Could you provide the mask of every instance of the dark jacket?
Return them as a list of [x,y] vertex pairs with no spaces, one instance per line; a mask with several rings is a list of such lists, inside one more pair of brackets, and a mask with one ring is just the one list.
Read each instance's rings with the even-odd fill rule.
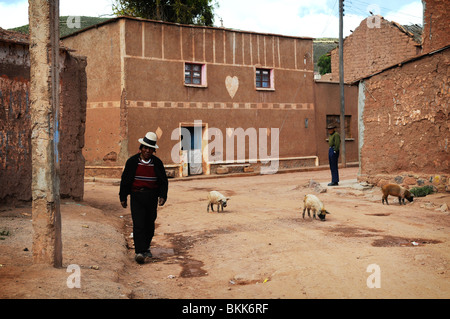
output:
[[[140,152],[139,154],[134,155],[127,160],[121,179],[119,196],[121,202],[126,201],[129,194],[131,194],[131,190],[135,177],[136,170],[139,162]],[[157,177],[158,185],[158,197],[163,198],[167,200],[168,185],[168,181],[164,166],[161,160],[157,156],[152,155],[152,160],[154,164],[154,169]]]

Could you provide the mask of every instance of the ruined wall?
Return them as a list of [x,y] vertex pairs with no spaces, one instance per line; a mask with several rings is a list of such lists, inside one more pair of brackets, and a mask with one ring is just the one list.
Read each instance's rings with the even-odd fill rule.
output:
[[60,187],[61,197],[70,197],[81,200],[84,194],[84,174],[85,160],[82,151],[85,139],[86,106],[87,98],[86,62],[86,58],[66,53],[64,55],[64,66],[60,73],[61,90],[60,99],[61,108],[60,113],[60,145],[61,153],[60,158],[61,162],[60,167]]
[[[344,81],[348,83],[375,73],[389,66],[420,54],[419,44],[415,42],[412,36],[398,24],[386,20],[379,16],[375,17],[370,17],[362,21],[358,28],[355,29],[353,33],[344,40]],[[332,79],[339,79],[339,48],[335,48],[331,53],[331,57]]]
[[424,27],[423,38],[423,53],[427,53],[444,47],[450,44],[450,6],[448,0],[422,0],[424,7],[424,14],[423,23]]
[[30,142],[31,134],[29,100],[29,55],[27,47],[23,44],[19,44],[0,42],[0,202],[5,199],[11,198],[15,198],[19,200],[31,200],[31,147]]
[[450,125],[450,112],[449,108],[450,94],[450,48],[447,49],[432,55],[427,55],[403,65],[392,68],[361,82],[360,87],[361,96],[359,106],[361,114],[361,130],[360,134],[361,146],[360,179],[369,181],[376,184],[396,176],[408,178],[405,183],[412,185],[434,180],[435,175],[442,176],[437,178],[442,188],[447,182],[450,175],[450,152],[449,147]]
[[[32,173],[31,150],[31,127],[29,94],[30,88],[30,71],[28,43],[17,41],[4,41],[0,41],[0,203],[31,200],[31,181]],[[84,162],[81,152],[83,141],[83,131],[86,95],[85,79],[85,60],[79,57],[71,56],[66,52],[62,52],[60,58],[62,62],[61,79],[61,126],[60,149],[61,162],[60,191],[62,197],[72,197],[78,199],[83,198],[84,180]],[[4,37],[4,31],[0,34]]]

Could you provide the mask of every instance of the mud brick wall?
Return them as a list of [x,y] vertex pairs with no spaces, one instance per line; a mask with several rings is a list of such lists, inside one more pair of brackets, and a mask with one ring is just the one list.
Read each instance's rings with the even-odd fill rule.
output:
[[[420,53],[420,49],[412,36],[407,34],[401,26],[397,24],[384,19],[380,16],[370,17],[362,21],[358,28],[349,36],[344,41],[344,80],[346,83],[354,81],[382,70],[394,64],[415,56]],[[339,79],[339,48],[335,48],[331,53],[332,75],[332,79]]]
[[423,52],[426,53],[442,48],[450,44],[450,5],[448,0],[423,0],[424,10],[424,21],[423,44]]
[[64,59],[64,67],[60,74],[61,82],[61,92],[60,96],[61,112],[60,122],[61,127],[60,134],[60,147],[61,151],[60,158],[61,162],[60,167],[60,186],[61,198],[70,197],[76,199],[82,199],[84,191],[84,177],[85,159],[82,152],[85,142],[84,134],[85,134],[86,113],[87,95],[87,78],[85,69],[87,64],[86,58],[66,53]]
[[[0,204],[31,200],[31,181],[32,173],[31,150],[31,126],[29,92],[30,86],[30,73],[28,43],[3,42],[0,38]],[[84,159],[81,152],[84,142],[84,126],[86,114],[86,62],[85,58],[73,56],[66,51],[61,51],[61,93],[60,126],[61,130],[60,141],[60,187],[61,197],[69,197],[82,200],[84,188]]]
[[[401,176],[406,180],[408,185],[413,185],[413,178],[419,186],[422,180],[428,180],[444,187],[450,175],[450,111],[449,107],[450,95],[450,48],[431,55],[426,55],[403,65],[392,68],[361,82],[359,103],[360,115],[360,179],[378,184],[381,179],[387,179],[387,175],[392,177]],[[436,180],[433,176],[442,176]]]

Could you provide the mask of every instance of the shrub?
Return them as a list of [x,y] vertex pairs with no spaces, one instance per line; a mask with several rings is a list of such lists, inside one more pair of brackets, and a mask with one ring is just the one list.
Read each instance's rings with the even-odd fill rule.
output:
[[427,186],[419,187],[415,187],[410,190],[411,193],[416,197],[425,197],[425,196],[433,193],[437,191],[435,189],[434,187],[430,185],[425,185]]

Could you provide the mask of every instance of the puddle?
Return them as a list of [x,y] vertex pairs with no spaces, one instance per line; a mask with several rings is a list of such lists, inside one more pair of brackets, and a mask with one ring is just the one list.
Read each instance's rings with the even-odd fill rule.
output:
[[371,216],[378,216],[380,217],[385,216],[389,216],[392,214],[388,213],[377,213],[373,214],[366,214],[364,215]]
[[201,268],[204,266],[203,262],[196,260],[191,259],[187,258],[189,259],[185,259],[182,264],[181,262],[182,270],[180,274],[180,277],[184,278],[188,278],[206,276],[207,272],[203,269]]
[[[166,264],[179,264],[182,269],[179,276],[183,278],[188,278],[199,277],[208,275],[207,271],[203,270],[204,263],[191,257],[189,254],[189,250],[194,247],[194,244],[199,241],[207,240],[221,234],[229,234],[236,230],[232,228],[217,228],[219,229],[206,230],[199,234],[190,236],[177,233],[165,233],[164,236],[166,236],[171,243],[170,248],[159,246],[156,242],[152,242],[151,250],[153,257],[145,262],[154,263],[162,262]],[[132,223],[131,216],[127,216],[123,218],[123,232],[125,235],[127,248],[130,250],[134,250],[134,243],[133,238],[129,235],[132,231]],[[158,222],[154,225],[158,228]]]
[[337,232],[339,236],[346,237],[382,237],[377,239],[372,242],[372,246],[377,247],[410,247],[421,246],[429,244],[437,244],[442,243],[442,241],[430,239],[414,238],[401,237],[397,236],[385,235],[383,236],[377,233],[383,232],[377,229],[365,228],[361,228],[345,226],[341,226],[328,230],[331,232]]
[[174,253],[177,257],[177,263],[179,263],[182,268],[180,273],[180,277],[185,278],[189,278],[205,276],[207,275],[207,272],[203,269],[204,263],[201,261],[193,259],[188,253],[188,250],[193,247],[194,243],[198,241],[201,238],[197,237],[180,235],[181,234],[164,234],[170,237]]
[[372,246],[377,247],[408,247],[421,246],[429,244],[435,244],[442,243],[442,241],[429,239],[425,239],[409,238],[393,236],[383,236],[382,238],[374,240],[372,244]]
[[376,229],[366,228],[361,228],[345,226],[338,226],[338,227],[328,230],[331,232],[335,232],[339,233],[340,236],[347,237],[373,237],[378,235],[374,233],[382,232]]

